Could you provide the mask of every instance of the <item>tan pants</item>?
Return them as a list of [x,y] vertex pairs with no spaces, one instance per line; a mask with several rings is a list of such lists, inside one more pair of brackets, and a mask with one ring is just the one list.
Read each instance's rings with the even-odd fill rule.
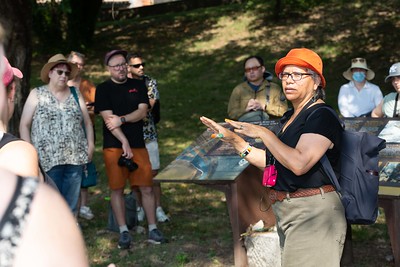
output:
[[337,192],[332,192],[312,196],[297,198],[285,199],[281,202],[277,201],[272,206],[276,216],[282,256],[282,267],[297,266],[318,267],[322,266],[331,267],[339,267],[345,239],[346,231],[346,220],[344,214],[344,209]]

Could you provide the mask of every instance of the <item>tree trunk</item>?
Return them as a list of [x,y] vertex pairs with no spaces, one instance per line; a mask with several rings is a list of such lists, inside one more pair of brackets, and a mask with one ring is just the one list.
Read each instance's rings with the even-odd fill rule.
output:
[[0,22],[3,26],[6,32],[5,51],[7,57],[11,65],[20,69],[23,73],[24,77],[18,85],[16,94],[14,114],[9,124],[9,132],[18,135],[19,131],[18,132],[20,118],[25,101],[30,90],[30,70],[32,50],[31,25],[32,25],[31,13],[31,1],[23,0],[0,0]]
[[70,49],[74,50],[83,51],[87,49],[87,47],[91,45],[97,20],[102,2],[102,0],[69,0],[70,10],[67,17],[68,18],[67,43]]
[[281,0],[277,0],[275,1],[274,14],[274,19],[275,21],[279,21],[281,12],[282,10],[282,2]]

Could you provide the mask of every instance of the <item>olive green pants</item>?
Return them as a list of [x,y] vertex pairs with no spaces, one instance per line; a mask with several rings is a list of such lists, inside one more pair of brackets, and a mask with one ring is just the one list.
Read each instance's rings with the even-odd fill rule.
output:
[[317,267],[339,267],[344,244],[347,226],[343,206],[336,191],[307,197],[285,199],[281,202],[277,201],[272,205],[276,218],[281,250],[282,262],[282,267],[298,266]]

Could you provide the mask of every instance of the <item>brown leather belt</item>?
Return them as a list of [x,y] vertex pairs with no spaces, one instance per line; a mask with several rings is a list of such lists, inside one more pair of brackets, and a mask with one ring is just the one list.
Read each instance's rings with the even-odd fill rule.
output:
[[335,189],[333,185],[324,185],[318,188],[315,188],[299,189],[294,192],[289,193],[289,192],[282,191],[278,191],[271,189],[270,188],[269,199],[271,200],[271,204],[273,204],[277,201],[282,201],[285,199],[304,197],[312,196],[314,195],[331,192],[335,191]]

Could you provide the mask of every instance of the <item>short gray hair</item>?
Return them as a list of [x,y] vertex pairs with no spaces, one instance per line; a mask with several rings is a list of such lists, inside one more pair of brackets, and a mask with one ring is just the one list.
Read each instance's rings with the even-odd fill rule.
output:
[[72,60],[73,56],[76,56],[80,58],[81,58],[85,63],[86,59],[85,55],[79,52],[73,51],[71,51],[67,58],[68,61],[70,62]]

